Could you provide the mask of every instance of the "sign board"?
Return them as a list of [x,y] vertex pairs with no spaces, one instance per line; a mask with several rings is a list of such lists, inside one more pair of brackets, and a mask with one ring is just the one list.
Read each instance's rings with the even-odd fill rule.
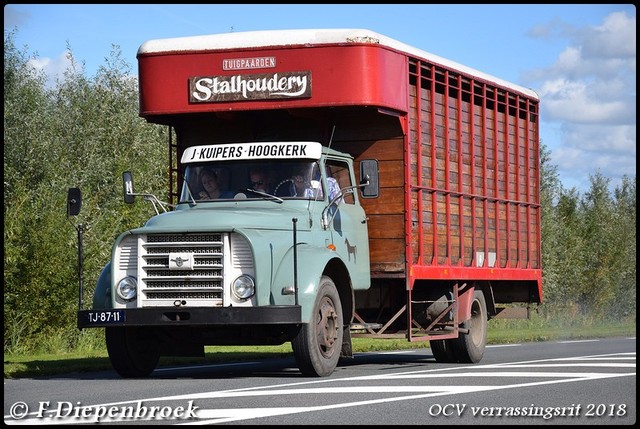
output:
[[182,155],[181,164],[214,161],[244,160],[263,159],[312,159],[316,160],[320,159],[322,152],[322,147],[320,143],[316,142],[254,142],[250,143],[241,143],[195,146],[186,148]]

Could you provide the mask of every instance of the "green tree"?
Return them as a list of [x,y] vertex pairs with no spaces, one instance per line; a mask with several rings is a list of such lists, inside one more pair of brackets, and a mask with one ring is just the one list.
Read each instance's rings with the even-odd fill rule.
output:
[[636,180],[624,175],[620,185],[614,190],[612,232],[614,244],[613,248],[615,260],[611,271],[613,278],[613,296],[605,309],[607,316],[616,320],[627,318],[635,319],[636,300],[637,296],[636,289]]
[[546,146],[541,145],[541,171],[542,241],[543,276],[543,308],[553,317],[558,314],[565,313],[576,313],[578,310],[575,304],[575,295],[579,289],[579,283],[575,282],[580,275],[581,269],[573,263],[581,258],[575,254],[581,250],[578,227],[580,223],[577,209],[579,198],[577,191],[573,189],[568,191],[563,188],[558,175],[556,166],[550,164],[550,153]]
[[5,199],[4,350],[28,349],[42,346],[42,339],[63,336],[72,348],[78,339],[75,313],[78,308],[77,245],[75,230],[66,216],[66,195],[69,187],[79,187],[83,194],[82,214],[72,222],[83,223],[84,239],[86,302],[91,302],[91,293],[102,268],[110,257],[113,240],[124,230],[141,225],[151,212],[150,206],[143,204],[125,206],[122,202],[122,171],[135,167],[139,187],[161,196],[167,193],[167,129],[146,122],[138,116],[138,91],[136,79],[116,46],[93,78],[87,78],[82,64],[76,62],[70,47],[66,50],[71,66],[53,88],[46,88],[46,78],[32,67],[30,60],[36,58],[14,48],[14,33],[5,32],[4,155]]
[[619,244],[616,240],[613,205],[609,190],[609,179],[603,177],[599,172],[590,177],[591,186],[582,202],[582,235],[584,242],[582,247],[584,276],[582,290],[577,299],[584,312],[590,312],[595,315],[602,316],[603,311],[612,300],[617,289],[614,272],[617,261],[616,252]]

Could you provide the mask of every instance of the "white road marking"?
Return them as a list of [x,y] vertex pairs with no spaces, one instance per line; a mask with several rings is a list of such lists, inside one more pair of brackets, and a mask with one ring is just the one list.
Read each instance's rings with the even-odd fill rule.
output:
[[[408,393],[409,395],[305,407],[243,408],[212,409],[198,408],[197,412],[198,420],[182,421],[178,419],[171,419],[171,423],[195,425],[222,423],[274,416],[402,401],[440,396],[564,383],[620,377],[636,376],[635,371],[626,373],[587,372],[509,371],[515,368],[528,368],[541,369],[579,367],[608,368],[635,368],[635,363],[611,362],[615,360],[635,360],[636,353],[631,353],[580,356],[568,358],[544,359],[532,361],[420,370],[400,372],[388,374],[325,379],[228,390],[159,397],[129,401],[90,405],[82,404],[87,408],[126,406],[133,404],[202,399],[241,398],[264,396],[305,395],[352,394],[397,394]],[[417,386],[405,385],[330,386],[324,387],[319,385],[378,380],[434,379],[451,377],[462,378],[488,378],[492,379],[513,377],[518,379],[531,378],[552,379],[529,382],[501,385],[465,385],[461,386],[441,385]],[[30,413],[30,417],[20,420],[15,420],[5,415],[5,424],[84,424],[91,423],[87,419],[46,417],[37,419],[34,413]],[[132,421],[129,419],[117,418],[102,422]],[[462,370],[466,372],[453,372]]]

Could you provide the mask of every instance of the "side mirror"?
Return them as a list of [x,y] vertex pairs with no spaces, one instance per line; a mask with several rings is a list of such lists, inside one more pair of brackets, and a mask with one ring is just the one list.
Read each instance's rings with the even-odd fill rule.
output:
[[81,196],[81,192],[79,188],[68,188],[67,205],[67,216],[75,216],[79,214],[81,208],[82,200]]
[[123,174],[123,181],[124,199],[125,203],[130,204],[135,201],[135,193],[134,189],[133,176],[130,171],[124,171]]
[[360,161],[360,187],[363,198],[377,198],[379,195],[379,176],[378,161],[374,159],[369,159]]

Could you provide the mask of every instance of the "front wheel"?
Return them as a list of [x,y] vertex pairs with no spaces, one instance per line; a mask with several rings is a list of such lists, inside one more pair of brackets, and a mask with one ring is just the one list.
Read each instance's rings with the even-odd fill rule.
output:
[[149,329],[134,327],[107,327],[105,330],[105,337],[108,354],[112,365],[118,374],[124,378],[145,377],[151,374],[157,365],[160,354],[157,340],[153,332]]
[[303,324],[298,334],[292,341],[292,347],[296,363],[304,376],[322,377],[330,375],[336,367],[339,359],[343,340],[343,316],[340,298],[335,285],[331,278],[322,276],[314,305],[312,319],[310,323]]

